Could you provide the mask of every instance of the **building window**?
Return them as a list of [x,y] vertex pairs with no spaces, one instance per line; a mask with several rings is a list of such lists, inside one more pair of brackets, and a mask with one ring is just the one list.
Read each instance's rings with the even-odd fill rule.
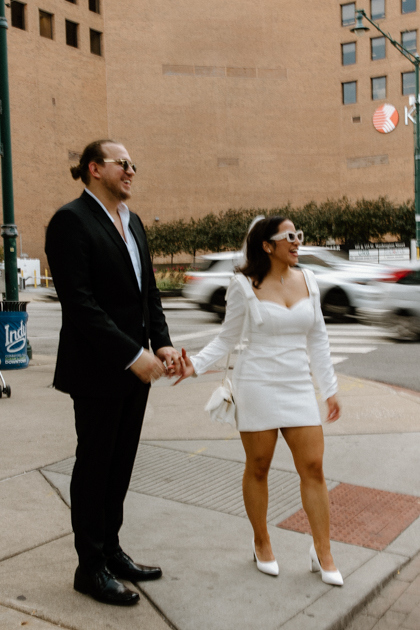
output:
[[69,2],[75,4],[77,3],[76,0],[66,0]]
[[73,47],[78,48],[78,24],[68,20],[65,20],[66,38],[66,44]]
[[342,26],[347,26],[355,23],[355,3],[351,3],[347,4],[341,5],[341,22]]
[[413,71],[411,72],[402,73],[402,94],[405,95],[414,95],[415,93],[415,72]]
[[356,81],[350,82],[342,83],[342,96],[343,104],[352,104],[357,102]]
[[386,77],[377,77],[371,79],[372,96],[372,100],[380,100],[386,98]]
[[376,19],[380,19],[385,17],[385,0],[371,0],[370,6],[371,10],[371,19],[376,20]]
[[384,59],[386,55],[385,42],[385,37],[380,37],[376,38],[371,38],[371,59],[374,60]]
[[11,4],[11,22],[12,26],[20,29],[25,30],[25,7],[26,5],[22,3],[15,0]]
[[417,31],[413,30],[415,31],[407,31],[402,33],[401,36],[401,42],[405,49],[409,51],[409,52],[416,53],[417,49]]
[[356,43],[352,43],[342,44],[342,65],[346,66],[347,65],[351,65],[356,63]]
[[53,15],[44,11],[40,10],[39,12],[40,28],[40,35],[46,38],[53,39]]
[[417,11],[416,10],[416,0],[402,0],[401,3],[401,10],[403,14],[413,12]]
[[101,39],[102,33],[99,32],[94,30],[90,29],[90,47],[91,53],[101,56],[102,55],[101,44]]
[[89,0],[89,10],[91,11],[99,14],[100,12],[100,0]]

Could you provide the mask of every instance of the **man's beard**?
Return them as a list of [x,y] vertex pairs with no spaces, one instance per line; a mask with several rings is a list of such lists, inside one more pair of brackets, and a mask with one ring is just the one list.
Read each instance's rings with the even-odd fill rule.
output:
[[112,181],[106,180],[108,179],[103,179],[103,184],[106,190],[112,194],[112,196],[120,201],[125,201],[131,198],[131,191],[127,192],[123,190]]

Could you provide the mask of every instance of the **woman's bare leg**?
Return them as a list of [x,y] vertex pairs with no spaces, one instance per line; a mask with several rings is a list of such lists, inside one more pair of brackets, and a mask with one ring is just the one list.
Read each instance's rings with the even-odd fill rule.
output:
[[267,526],[268,492],[268,474],[278,435],[278,429],[264,431],[254,432],[241,432],[241,437],[246,455],[246,462],[243,480],[243,494],[246,511],[254,531],[255,548],[259,560],[266,563],[275,559],[273,554]]
[[328,493],[323,472],[324,440],[322,426],[310,426],[308,427],[282,428],[282,434],[292,453],[297,471],[301,480],[301,487],[302,505],[308,517],[312,532],[315,549],[323,569],[327,571],[336,571],[330,549],[329,512],[329,504]]

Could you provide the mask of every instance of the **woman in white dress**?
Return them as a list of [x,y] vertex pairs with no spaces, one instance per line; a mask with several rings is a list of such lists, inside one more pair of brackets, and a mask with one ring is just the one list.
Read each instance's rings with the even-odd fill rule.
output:
[[340,409],[336,396],[337,382],[331,363],[327,333],[321,311],[318,288],[312,271],[297,269],[299,243],[303,242],[303,233],[296,231],[292,221],[279,217],[270,217],[256,222],[247,239],[246,262],[232,280],[227,296],[226,318],[219,335],[197,355],[189,358],[183,349],[184,373],[179,382],[188,376],[203,374],[213,364],[234,349],[243,336],[246,346],[239,356],[233,374],[233,389],[236,406],[238,428],[246,455],[246,463],[243,481],[243,493],[246,510],[254,531],[253,550],[258,569],[271,575],[278,575],[279,569],[273,553],[267,526],[268,492],[267,478],[277,439],[279,428],[292,453],[297,471],[300,475],[302,503],[312,528],[313,544],[310,550],[310,571],[321,571],[323,582],[342,586],[342,576],[336,568],[330,551],[328,494],[323,472],[323,432],[310,370],[314,375],[323,398],[327,403],[327,423],[339,419]]

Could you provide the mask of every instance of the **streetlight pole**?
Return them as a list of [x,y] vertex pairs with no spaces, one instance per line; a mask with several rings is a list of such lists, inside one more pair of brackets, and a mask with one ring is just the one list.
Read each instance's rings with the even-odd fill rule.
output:
[[5,5],[4,0],[0,0],[0,57],[1,61],[0,68],[0,143],[1,171],[3,206],[3,223],[1,227],[1,235],[4,241],[5,283],[6,301],[18,301],[17,255],[16,246],[17,228],[14,222],[13,183],[12,168],[11,134],[7,53],[7,32],[8,24],[5,15]]
[[420,58],[417,53],[413,54],[405,48],[388,33],[386,33],[373,21],[369,18],[363,9],[358,9],[356,12],[356,26],[350,30],[357,35],[361,35],[370,29],[363,25],[363,17],[377,30],[405,57],[414,65],[415,71],[415,83],[416,87],[415,100],[415,125],[414,170],[415,208],[416,238],[417,252],[419,252],[420,242],[420,109],[419,96],[420,98],[419,72]]

